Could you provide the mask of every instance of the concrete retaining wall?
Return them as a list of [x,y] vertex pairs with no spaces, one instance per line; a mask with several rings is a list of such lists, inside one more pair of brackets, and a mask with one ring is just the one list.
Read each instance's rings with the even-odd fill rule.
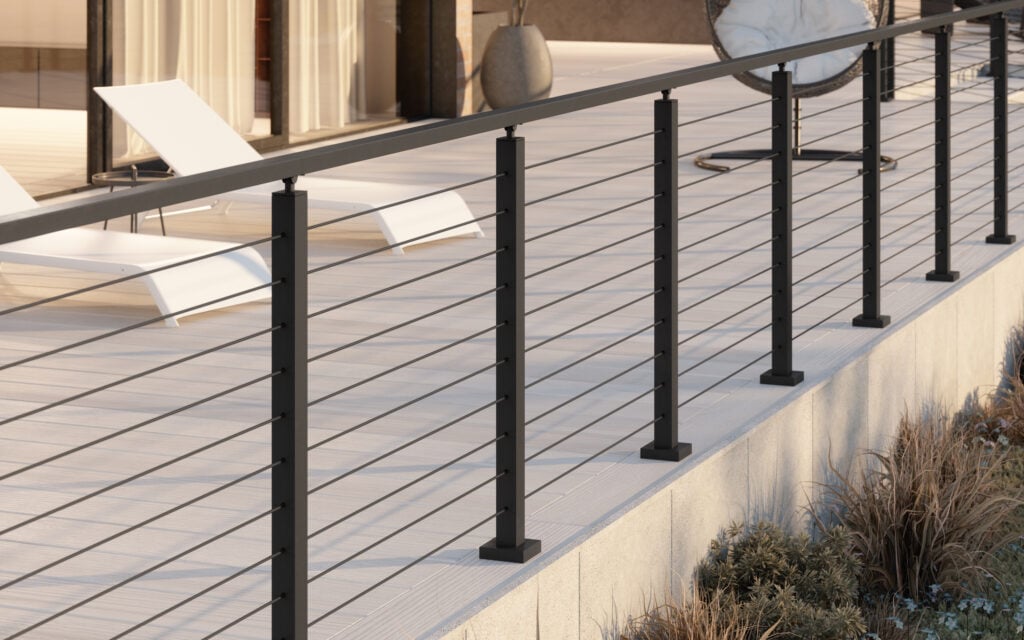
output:
[[747,428],[712,451],[697,451],[679,476],[588,535],[577,545],[536,559],[536,571],[491,603],[478,602],[477,612],[450,631],[437,634],[447,640],[605,638],[618,622],[643,611],[645,598],[678,597],[709,542],[729,521],[767,518],[794,524],[814,487],[828,476],[827,455],[840,466],[849,466],[859,450],[885,447],[903,413],[941,405],[957,408],[976,390],[983,395],[996,385],[1004,362],[1006,339],[1014,325],[1021,322],[1024,303],[1024,251],[1018,248],[996,265],[965,278],[927,308],[896,321],[863,348],[836,363],[833,371],[812,381],[769,416],[751,421]]

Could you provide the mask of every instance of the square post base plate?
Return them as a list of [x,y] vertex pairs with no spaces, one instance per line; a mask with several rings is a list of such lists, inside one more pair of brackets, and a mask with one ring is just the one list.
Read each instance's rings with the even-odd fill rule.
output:
[[873,318],[867,318],[862,314],[855,317],[852,322],[852,325],[858,327],[883,328],[889,325],[891,321],[890,316],[883,315]]
[[1016,239],[1014,235],[1010,235],[1000,236],[993,234],[986,236],[986,243],[993,244],[1002,244],[1006,245],[1015,243]]
[[659,449],[655,447],[655,443],[652,442],[641,448],[641,458],[646,459],[678,462],[692,454],[692,445],[689,443],[678,443],[674,447],[667,449]]
[[777,374],[772,369],[760,375],[760,383],[765,384],[783,386],[795,386],[804,380],[804,372],[800,371],[793,371],[787,374]]
[[936,271],[931,271],[926,274],[926,280],[930,281],[949,282],[953,282],[958,280],[960,276],[959,271],[952,271],[945,273],[940,273]]
[[525,539],[521,545],[514,547],[499,547],[495,538],[479,547],[479,559],[509,562],[524,563],[539,554],[541,550],[541,541],[533,539]]

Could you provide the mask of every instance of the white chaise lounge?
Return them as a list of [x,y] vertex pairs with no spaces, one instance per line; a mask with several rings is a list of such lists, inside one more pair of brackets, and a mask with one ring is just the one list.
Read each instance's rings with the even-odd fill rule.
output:
[[[261,156],[182,80],[172,80],[152,83],[94,88],[100,97],[142,137],[146,140],[178,175],[189,175],[259,160]],[[355,211],[381,208],[372,213],[394,253],[401,254],[404,246],[469,234],[483,237],[482,231],[466,204],[458,194],[449,191],[427,196],[408,203],[389,206],[434,191],[427,187],[322,177],[303,176],[296,187],[308,192],[309,206],[315,208]],[[225,194],[225,198],[269,203],[271,193],[282,188],[282,183],[274,183]]]
[[[185,316],[270,297],[270,273],[265,262],[255,249],[225,242],[109,231],[89,228],[74,228],[0,245],[0,262],[32,264],[41,266],[122,275],[143,274],[138,277],[147,287],[167,326],[177,326],[177,319]],[[37,208],[39,204],[0,166],[0,214],[14,213]],[[234,248],[232,251],[147,274],[150,270]],[[258,287],[255,291],[225,299],[221,298]]]

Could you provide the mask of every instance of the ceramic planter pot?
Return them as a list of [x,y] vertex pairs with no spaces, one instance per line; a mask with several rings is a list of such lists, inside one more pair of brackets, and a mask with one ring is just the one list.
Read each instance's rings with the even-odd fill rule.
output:
[[499,27],[488,40],[481,67],[481,86],[488,104],[494,109],[512,106],[548,97],[551,91],[553,75],[550,53],[541,31],[534,25]]

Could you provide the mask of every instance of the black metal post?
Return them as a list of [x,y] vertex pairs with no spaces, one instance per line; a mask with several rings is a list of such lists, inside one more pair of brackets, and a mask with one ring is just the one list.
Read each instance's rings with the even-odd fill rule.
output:
[[483,559],[523,563],[538,554],[541,549],[540,540],[525,539],[525,139],[514,135],[514,127],[508,127],[506,136],[496,140],[496,200],[498,215],[496,221],[496,400],[496,474],[496,537],[479,548],[479,556]]
[[935,42],[935,253],[934,270],[926,275],[927,280],[935,281],[952,282],[959,278],[959,273],[950,269],[951,259],[951,153],[950,31],[947,24],[934,34]]
[[284,191],[275,192],[272,197],[272,276],[274,283],[272,295],[272,370],[277,374],[272,380],[272,412],[276,419],[272,425],[272,459],[276,464],[272,470],[272,502],[276,510],[272,515],[272,551],[277,554],[272,561],[272,635],[275,640],[303,640],[307,639],[308,611],[307,604],[308,540],[307,494],[308,490],[307,375],[308,345],[307,320],[307,192],[294,190],[294,179],[287,179]]
[[778,70],[773,73],[772,136],[772,318],[772,368],[760,376],[760,383],[767,384],[793,386],[804,380],[804,372],[792,370],[793,353],[792,270],[792,194],[793,132],[793,94],[791,73],[785,70],[784,65],[780,65]]
[[1005,15],[1001,13],[989,16],[990,32],[990,72],[993,78],[994,89],[993,104],[994,109],[993,188],[994,226],[992,235],[987,236],[986,241],[993,244],[1010,244],[1015,242],[1015,236],[1008,234],[1008,27]]
[[863,74],[863,126],[862,131],[863,163],[861,172],[863,197],[862,206],[863,225],[862,230],[862,290],[863,294],[862,313],[853,319],[853,326],[879,328],[887,326],[890,322],[889,316],[881,315],[880,245],[881,205],[880,175],[881,171],[880,135],[881,121],[880,105],[881,99],[881,82],[884,76],[880,66],[881,52],[873,44],[869,44],[862,56]]
[[669,98],[669,91],[664,91],[662,99],[655,101],[654,118],[655,133],[654,140],[654,257],[654,355],[654,441],[641,448],[641,458],[674,461],[679,461],[692,453],[691,443],[678,443],[678,179],[678,101]]
[[[881,84],[882,83],[881,101],[888,102],[895,99],[895,38],[890,38],[882,41],[880,49],[883,69]],[[884,0],[884,8],[883,22],[888,26],[895,24],[895,0]]]

